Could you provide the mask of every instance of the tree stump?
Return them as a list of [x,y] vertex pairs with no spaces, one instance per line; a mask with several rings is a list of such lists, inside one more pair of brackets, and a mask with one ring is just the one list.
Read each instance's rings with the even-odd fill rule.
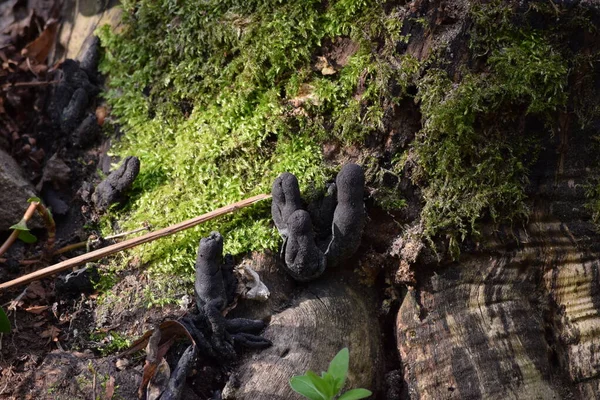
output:
[[[263,336],[273,341],[273,347],[247,355],[234,372],[224,391],[224,399],[302,399],[290,389],[289,381],[292,376],[303,374],[309,369],[317,373],[326,370],[331,359],[344,347],[348,347],[350,352],[349,375],[345,389],[361,387],[376,392],[383,378],[381,344],[381,336],[371,289],[353,285],[339,277],[340,270],[330,271],[317,281],[297,287],[291,298],[289,308],[274,314]],[[271,269],[256,269],[269,287],[273,287],[273,277],[282,272]]]

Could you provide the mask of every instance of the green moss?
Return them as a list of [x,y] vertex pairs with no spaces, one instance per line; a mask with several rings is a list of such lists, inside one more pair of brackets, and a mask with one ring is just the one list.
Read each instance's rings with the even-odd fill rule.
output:
[[462,70],[460,79],[454,83],[441,68],[431,68],[418,83],[423,125],[413,144],[418,167],[413,179],[422,186],[425,203],[422,214],[427,238],[442,234],[448,237],[452,251],[456,256],[459,244],[468,234],[477,233],[477,224],[482,217],[489,216],[496,222],[508,222],[527,215],[528,211],[524,189],[527,179],[528,165],[535,159],[536,137],[523,130],[522,123],[525,117],[534,115],[546,122],[552,121],[554,113],[565,105],[567,98],[564,89],[567,83],[568,62],[544,37],[543,33],[524,27],[512,26],[505,8],[481,5],[474,9],[474,22],[472,46],[475,58],[484,58],[485,69],[477,71]]
[[103,357],[127,349],[131,344],[131,340],[116,331],[113,331],[109,333],[98,332],[90,334],[90,340],[98,343],[97,349]]
[[[538,138],[523,129],[524,119],[532,117],[551,125],[555,113],[564,107],[570,65],[554,24],[535,29],[527,21],[528,13],[553,14],[555,9],[536,1],[527,13],[515,13],[516,1],[475,2],[471,9],[469,29],[472,68],[454,70],[451,78],[444,70],[443,51],[423,61],[395,52],[397,43],[408,39],[401,36],[402,17],[392,6],[386,13],[381,0],[353,0],[289,2],[275,0],[139,1],[124,0],[124,30],[117,34],[105,27],[100,34],[107,53],[101,68],[110,78],[106,97],[126,135],[113,151],[120,156],[135,154],[142,160],[142,169],[134,187],[132,201],[122,210],[111,210],[111,217],[127,230],[148,222],[157,228],[187,219],[248,196],[269,191],[272,180],[284,170],[297,174],[302,190],[313,192],[334,176],[336,166],[326,166],[321,157],[322,142],[360,143],[368,134],[384,130],[385,116],[409,91],[409,86],[417,86],[423,125],[409,151],[415,184],[421,187],[425,202],[422,214],[427,239],[446,234],[454,251],[466,236],[477,231],[477,223],[487,216],[500,223],[528,215],[524,191],[529,166],[535,159]],[[135,250],[155,273],[178,274],[190,278],[198,239],[215,228],[226,236],[226,251],[234,253],[277,247],[279,239],[270,222],[269,203],[261,204]],[[379,158],[373,165],[374,200],[386,210],[405,205],[397,189],[382,187],[383,173],[400,174],[408,155],[393,155],[385,170]],[[342,65],[324,75],[316,60],[348,38],[356,49]]]
[[[125,209],[111,212],[125,230],[148,222],[158,228],[181,221],[255,194],[269,192],[272,180],[284,170],[299,176],[301,188],[320,188],[335,172],[323,164],[320,143],[323,139],[344,142],[357,141],[382,126],[383,105],[389,98],[389,81],[396,73],[383,59],[393,54],[393,44],[399,39],[400,19],[384,13],[381,0],[339,0],[323,5],[321,1],[285,2],[276,0],[182,1],[124,1],[124,29],[118,35],[105,27],[99,32],[107,53],[100,67],[110,78],[105,96],[112,108],[112,112],[126,133],[113,151],[120,156],[134,154],[141,159],[141,172],[134,185],[132,199]],[[224,250],[234,253],[277,247],[279,239],[270,222],[269,204],[261,204],[135,250],[154,272],[191,274],[199,238],[215,228],[226,237]],[[323,42],[333,43],[340,35],[352,39],[359,49],[336,74],[325,76],[314,68],[314,56],[321,55]],[[382,42],[388,53],[374,51]]]

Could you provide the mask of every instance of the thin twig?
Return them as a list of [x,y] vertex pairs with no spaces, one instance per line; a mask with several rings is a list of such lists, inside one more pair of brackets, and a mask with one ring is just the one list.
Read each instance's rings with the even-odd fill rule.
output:
[[53,253],[53,255],[57,255],[83,247],[85,247],[87,243],[87,241],[82,241],[84,242],[80,242],[65,246],[57,250]]
[[34,87],[51,85],[56,84],[60,82],[59,80],[55,80],[53,81],[45,81],[39,82],[41,81],[31,82],[23,82],[9,83],[2,85],[2,89],[6,91],[12,88],[17,87]]
[[146,230],[150,231],[150,225],[147,225],[142,227],[135,229],[131,231],[121,233],[105,237],[103,238],[106,240],[114,239],[130,235],[136,233]]
[[263,200],[271,198],[271,195],[261,194],[232,204],[180,223],[149,233],[145,235],[129,239],[73,258],[42,269],[4,283],[0,284],[0,290],[14,287],[44,278],[55,274],[76,266],[108,256],[124,250],[129,249],[190,228],[217,217],[223,215],[233,212]]
[[[88,240],[68,245],[54,251],[51,255],[53,256],[58,255],[87,246],[90,240],[108,240],[122,237],[130,235],[145,230],[150,230],[150,225],[146,225],[146,226],[138,228],[134,230],[113,235],[98,239],[100,238],[93,236],[89,236]],[[39,261],[39,257],[34,259],[21,261],[20,263],[23,265],[34,263]]]
[[19,261],[19,264],[22,265],[26,266],[29,265],[34,265],[42,262],[42,260],[40,259],[32,259],[30,260],[25,260]]

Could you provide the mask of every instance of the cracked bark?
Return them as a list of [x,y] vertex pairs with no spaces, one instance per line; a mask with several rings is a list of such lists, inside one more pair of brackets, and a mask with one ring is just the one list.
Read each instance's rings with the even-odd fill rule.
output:
[[586,210],[584,189],[593,155],[589,151],[591,136],[579,132],[571,135],[569,148],[565,152],[555,151],[564,145],[565,135],[550,139],[541,160],[533,170],[531,191],[534,202],[534,211],[527,225],[518,231],[514,240],[503,232],[487,232],[479,242],[479,249],[461,257],[460,261],[428,272],[423,266],[416,287],[407,294],[398,313],[396,328],[398,348],[404,369],[405,396],[414,399],[445,398],[527,399],[550,398],[600,398],[600,296],[598,236]]

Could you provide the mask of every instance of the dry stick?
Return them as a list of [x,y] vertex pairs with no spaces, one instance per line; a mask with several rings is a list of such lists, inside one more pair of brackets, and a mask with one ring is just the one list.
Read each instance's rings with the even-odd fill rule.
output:
[[118,252],[127,249],[179,232],[220,216],[251,205],[262,200],[271,198],[271,195],[261,194],[218,209],[186,221],[147,234],[142,236],[126,240],[79,256],[39,270],[7,282],[0,284],[0,290],[3,290],[44,278],[68,269]]
[[61,81],[56,80],[54,81],[46,81],[38,82],[40,81],[30,82],[23,82],[9,83],[2,85],[2,90],[7,90],[14,87],[30,87],[45,86],[50,85],[57,84]]
[[82,241],[84,242],[80,242],[65,246],[57,250],[53,253],[53,255],[57,255],[86,246],[87,245],[87,241]]
[[[3,244],[0,248],[0,255],[4,254],[16,240],[18,238],[20,231],[15,229],[8,238]],[[35,202],[31,202],[29,206],[26,211],[22,220],[25,222],[29,221],[33,215],[39,203]]]
[[[88,240],[68,245],[54,251],[51,255],[59,255],[69,251],[78,249],[84,247],[88,244]],[[130,235],[145,230],[150,230],[150,226],[143,226],[145,227],[138,228],[134,230],[113,235],[105,237],[100,239],[108,240]],[[31,261],[36,261],[34,260],[25,260],[20,263]]]
[[53,252],[52,250],[54,246],[56,237],[56,226],[52,215],[48,209],[41,203],[36,203],[36,209],[38,213],[42,218],[46,227],[47,232],[47,236],[46,243],[44,249],[44,256],[51,256]]

